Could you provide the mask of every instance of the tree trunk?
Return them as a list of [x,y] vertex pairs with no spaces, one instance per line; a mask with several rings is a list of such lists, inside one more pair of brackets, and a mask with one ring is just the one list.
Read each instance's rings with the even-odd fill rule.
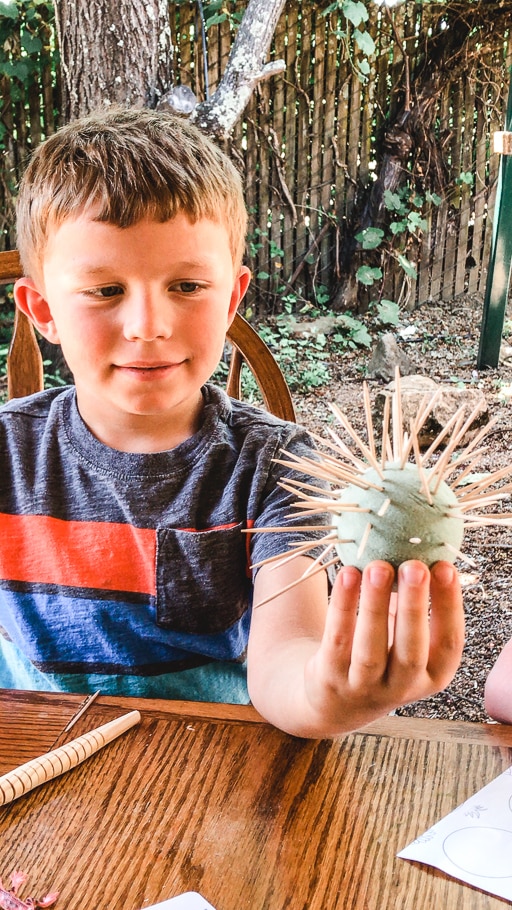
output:
[[183,86],[173,87],[173,49],[167,0],[55,0],[58,41],[60,50],[63,100],[62,119],[66,122],[105,104],[119,103],[133,107],[176,107],[175,96],[178,92],[181,113],[192,113],[192,118],[202,130],[220,139],[227,138],[245,108],[256,85],[261,81],[285,70],[285,63],[281,60],[266,62],[274,32],[286,0],[249,0],[242,22],[239,27],[223,77],[214,95],[194,108],[194,96]]
[[173,81],[173,50],[167,0],[55,0],[57,28],[61,62],[63,106],[61,117],[64,122],[82,116],[103,105],[117,103],[134,107],[155,107],[160,97]]

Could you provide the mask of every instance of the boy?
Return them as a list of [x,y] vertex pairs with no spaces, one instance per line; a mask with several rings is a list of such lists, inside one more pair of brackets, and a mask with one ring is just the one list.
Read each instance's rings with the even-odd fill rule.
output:
[[[188,122],[149,111],[110,111],[67,126],[37,149],[21,184],[18,205],[18,243],[26,276],[15,287],[16,303],[45,338],[61,345],[76,386],[9,403],[0,413],[1,444],[0,485],[0,625],[4,628],[2,685],[209,700],[251,702],[271,722],[292,734],[313,737],[331,736],[358,727],[404,703],[430,694],[448,683],[459,664],[463,639],[463,614],[456,571],[440,562],[430,573],[421,563],[407,563],[399,572],[394,642],[388,646],[387,624],[394,574],[390,565],[375,562],[362,576],[350,566],[340,570],[328,608],[326,573],[320,573],[251,612],[251,606],[282,590],[303,573],[309,557],[299,557],[277,568],[267,565],[255,573],[253,587],[247,569],[244,528],[289,524],[290,497],[278,483],[288,472],[274,461],[283,449],[304,454],[312,446],[302,429],[230,399],[207,382],[222,354],[225,335],[251,278],[242,261],[246,219],[240,180],[228,159]],[[286,550],[304,534],[251,534],[251,563]]]

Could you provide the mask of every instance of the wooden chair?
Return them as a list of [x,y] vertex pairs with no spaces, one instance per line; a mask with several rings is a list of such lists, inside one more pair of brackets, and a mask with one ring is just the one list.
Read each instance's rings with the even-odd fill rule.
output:
[[[295,413],[291,395],[283,375],[270,350],[249,323],[237,312],[227,337],[232,346],[232,352],[226,386],[227,394],[241,400],[241,373],[244,361],[252,372],[259,387],[266,409],[279,418],[295,421]],[[7,360],[8,386],[8,398],[22,397],[44,389],[42,357],[37,343],[34,328],[24,314],[16,310],[13,334]],[[17,251],[0,252],[0,284],[12,283],[23,274]]]

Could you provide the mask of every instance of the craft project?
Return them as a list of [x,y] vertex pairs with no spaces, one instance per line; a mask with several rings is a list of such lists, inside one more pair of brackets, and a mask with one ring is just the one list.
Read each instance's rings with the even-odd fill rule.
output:
[[452,562],[459,558],[472,562],[460,549],[465,529],[498,524],[512,526],[512,513],[482,513],[481,508],[498,504],[512,488],[512,482],[495,489],[496,484],[512,473],[512,464],[488,474],[474,474],[486,449],[481,444],[496,421],[492,420],[475,434],[471,441],[458,451],[477,414],[477,408],[466,417],[464,406],[458,408],[426,452],[420,452],[418,436],[439,397],[439,392],[425,397],[407,434],[403,426],[400,378],[397,372],[394,393],[385,403],[380,443],[376,443],[368,387],[364,384],[364,407],[368,442],[363,440],[340,409],[332,404],[331,410],[353,445],[354,451],[333,428],[327,427],[329,440],[314,436],[322,447],[316,459],[284,452],[279,463],[330,485],[330,489],[292,479],[282,483],[282,487],[298,496],[294,506],[305,518],[328,513],[332,523],[323,526],[311,525],[257,529],[256,533],[292,531],[323,531],[327,533],[296,545],[289,551],[256,564],[274,563],[279,565],[322,545],[323,551],[288,589],[337,561],[362,569],[371,560],[382,559],[397,567],[406,560],[418,559],[430,566],[440,559]]
[[144,910],[214,910],[213,906],[196,892],[188,892],[176,897],[146,908]]
[[512,893],[512,767],[501,775],[398,853],[398,857],[431,865],[468,884],[511,901]]

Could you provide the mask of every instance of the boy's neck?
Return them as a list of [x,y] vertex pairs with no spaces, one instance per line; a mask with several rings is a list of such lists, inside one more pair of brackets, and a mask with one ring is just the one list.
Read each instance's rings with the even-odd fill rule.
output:
[[199,392],[195,406],[191,407],[189,401],[181,413],[178,408],[164,419],[160,413],[156,416],[120,413],[118,421],[113,420],[111,411],[105,420],[95,411],[92,420],[88,414],[87,404],[80,400],[80,396],[77,394],[78,410],[84,422],[92,434],[102,443],[112,449],[133,454],[153,454],[173,449],[195,434],[201,426],[204,403],[202,393]]

